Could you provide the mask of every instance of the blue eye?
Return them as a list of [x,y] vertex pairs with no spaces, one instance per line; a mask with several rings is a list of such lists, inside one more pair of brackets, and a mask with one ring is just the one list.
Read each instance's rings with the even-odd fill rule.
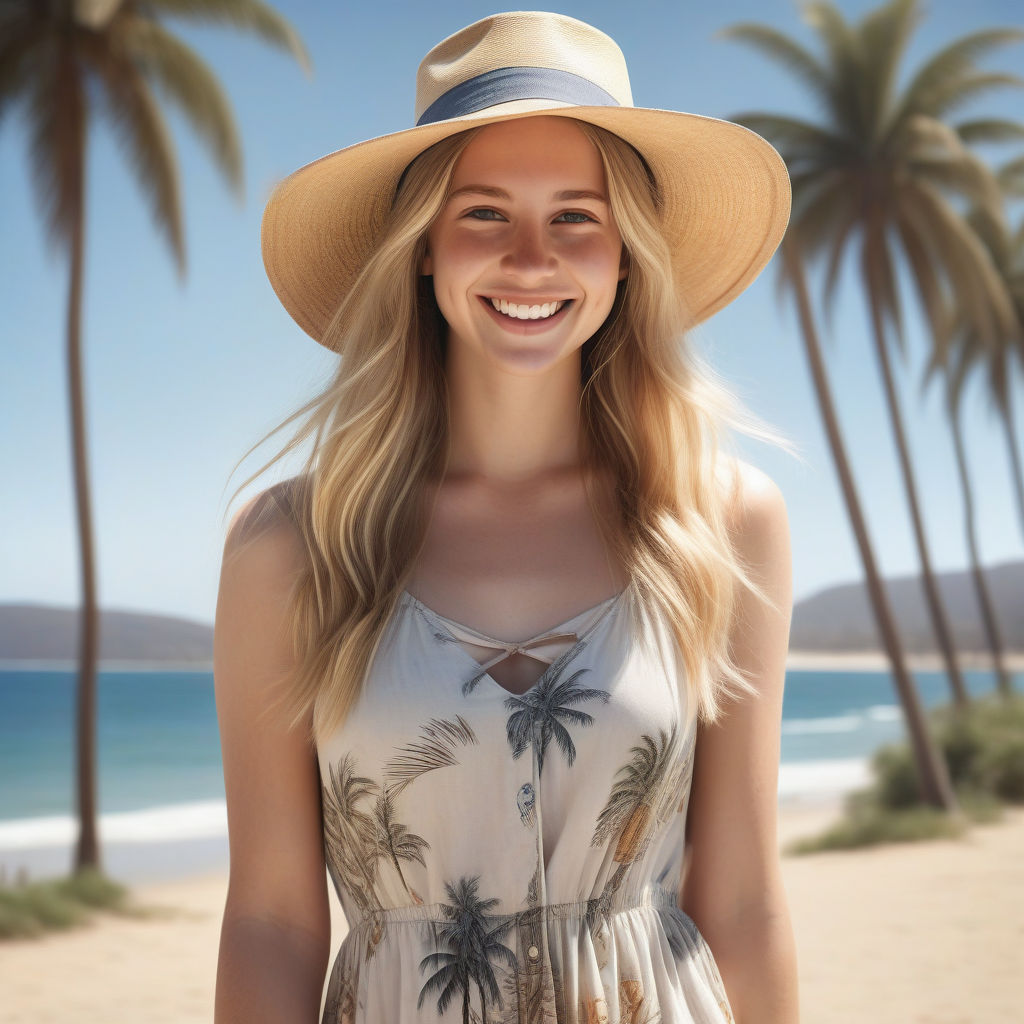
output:
[[593,218],[586,214],[579,211],[568,211],[560,215],[557,219],[566,218],[582,218],[579,220],[571,220],[567,223],[584,223],[589,221],[593,221]]
[[[466,216],[484,220],[489,220],[501,217],[495,210],[488,208],[478,208],[470,210],[466,214]],[[494,217],[487,216],[485,215],[494,215]]]

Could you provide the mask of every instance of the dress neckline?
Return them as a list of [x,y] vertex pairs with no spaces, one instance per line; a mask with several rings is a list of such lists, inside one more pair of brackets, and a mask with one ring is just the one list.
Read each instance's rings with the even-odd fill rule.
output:
[[[577,656],[600,625],[608,620],[630,588],[626,587],[602,601],[547,629],[524,640],[510,641],[500,640],[437,612],[404,589],[403,597],[430,621],[441,628],[454,649],[454,654],[473,667],[474,674],[462,684],[463,695],[467,697],[481,680],[487,683],[505,698],[507,706],[513,705],[525,699],[529,700],[559,675],[566,664]],[[529,688],[519,692],[510,690],[498,682],[487,669],[490,663],[481,663],[460,645],[467,635],[486,641],[481,645],[504,649],[509,652],[521,648],[534,647],[545,639],[575,639],[570,647],[553,659]],[[565,628],[598,612],[596,618],[581,632],[570,632]]]
[[548,627],[529,637],[515,641],[500,639],[440,613],[417,598],[407,590],[403,590],[404,597],[432,617],[482,639],[494,641],[495,646],[507,647],[526,644],[545,636],[564,632],[565,628],[578,620],[595,612],[607,605],[613,605],[626,593],[624,588],[609,597],[558,623]]

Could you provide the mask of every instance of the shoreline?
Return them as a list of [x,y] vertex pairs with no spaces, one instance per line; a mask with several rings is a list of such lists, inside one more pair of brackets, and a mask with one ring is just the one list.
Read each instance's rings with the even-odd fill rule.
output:
[[[104,872],[128,886],[170,884],[196,875],[227,870],[229,858],[226,805],[223,799],[121,812],[101,813],[99,822],[101,858]],[[78,827],[77,819],[69,815],[0,821],[0,880],[10,883],[19,878],[34,881],[63,876],[71,870]],[[807,762],[784,763],[780,767],[780,789],[777,800],[779,831],[793,828],[793,823],[812,822],[839,813],[846,793],[870,784],[868,759],[830,762],[815,762],[811,773],[818,785],[811,785]]]
[[[890,665],[887,655],[881,651],[825,652],[792,650],[787,655],[786,670],[825,672],[889,672]],[[905,659],[908,670],[914,672],[945,672],[945,664],[940,654],[931,653],[905,653]],[[993,671],[992,658],[987,654],[976,652],[957,652],[961,669],[971,671]],[[1024,673],[1024,652],[1008,652],[1004,657],[1004,663],[1009,673]]]

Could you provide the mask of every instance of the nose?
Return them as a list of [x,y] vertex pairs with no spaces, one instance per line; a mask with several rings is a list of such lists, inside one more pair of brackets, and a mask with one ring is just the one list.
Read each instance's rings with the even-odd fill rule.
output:
[[501,261],[502,270],[520,280],[526,285],[534,284],[542,281],[554,274],[557,268],[557,258],[545,234],[544,226],[524,219],[518,223],[508,237],[508,247]]

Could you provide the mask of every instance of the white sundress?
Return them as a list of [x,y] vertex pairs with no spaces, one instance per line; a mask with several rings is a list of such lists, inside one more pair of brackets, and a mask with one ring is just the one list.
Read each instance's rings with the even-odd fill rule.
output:
[[[732,1024],[731,1009],[712,950],[678,902],[696,730],[673,640],[630,588],[528,640],[512,643],[487,636],[435,612],[404,590],[369,668],[363,692],[344,724],[318,746],[326,863],[349,926],[330,972],[321,1024],[407,1024],[426,1021],[558,1024]],[[517,651],[549,663],[539,680],[518,695],[499,685],[486,669]]]

